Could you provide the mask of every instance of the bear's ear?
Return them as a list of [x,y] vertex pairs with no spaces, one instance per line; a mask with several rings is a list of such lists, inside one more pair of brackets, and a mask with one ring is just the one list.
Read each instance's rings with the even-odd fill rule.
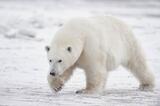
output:
[[72,47],[68,46],[67,49],[68,52],[72,52]]
[[45,49],[47,52],[51,49],[50,48],[49,46],[46,46]]

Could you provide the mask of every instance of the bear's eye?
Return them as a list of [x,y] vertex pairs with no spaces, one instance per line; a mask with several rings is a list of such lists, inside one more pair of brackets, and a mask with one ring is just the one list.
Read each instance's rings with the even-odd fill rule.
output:
[[59,61],[58,59],[58,63],[61,63],[62,62],[61,58]]
[[49,60],[50,64],[52,61],[53,60]]
[[50,47],[48,46],[45,47],[45,48],[47,52],[50,51]]
[[71,52],[72,50],[73,49],[69,46],[67,49],[68,52]]

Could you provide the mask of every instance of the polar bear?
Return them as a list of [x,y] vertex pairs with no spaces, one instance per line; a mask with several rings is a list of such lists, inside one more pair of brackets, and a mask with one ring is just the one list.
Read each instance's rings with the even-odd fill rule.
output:
[[129,27],[122,21],[118,19],[111,16],[102,16],[98,17],[76,18],[69,20],[61,29],[59,29],[56,33],[52,41],[50,46],[46,46],[47,55],[50,66],[50,72],[48,75],[48,82],[51,88],[55,91],[60,91],[65,82],[69,79],[73,72],[76,67],[80,68],[84,70],[86,77],[86,88],[78,91],[75,93],[88,93],[86,94],[100,93],[104,91],[105,85],[108,75],[110,71],[115,69],[121,65],[130,71],[138,80],[140,84],[140,89],[151,90],[154,86],[154,77],[147,65],[145,57],[143,51],[138,43]]

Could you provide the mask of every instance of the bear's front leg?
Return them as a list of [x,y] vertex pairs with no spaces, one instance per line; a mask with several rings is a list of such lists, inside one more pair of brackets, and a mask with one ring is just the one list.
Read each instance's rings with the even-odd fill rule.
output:
[[78,93],[93,94],[98,94],[103,92],[104,91],[107,75],[107,70],[105,68],[101,68],[104,66],[100,67],[95,67],[95,66],[91,68],[90,69],[85,71],[86,77],[86,81],[87,79],[86,84],[86,88],[81,90],[76,91],[76,93],[80,94]]
[[56,76],[48,75],[47,80],[48,78],[49,87],[50,85],[51,90],[57,92],[61,90],[64,85],[65,82],[69,80],[69,79],[72,74],[75,67],[76,66],[73,66],[71,67],[65,71],[62,75],[58,76]]
[[61,90],[64,84],[64,82],[62,78],[60,77],[56,77],[49,75],[47,76],[49,77],[47,77],[49,85],[52,91],[57,92]]

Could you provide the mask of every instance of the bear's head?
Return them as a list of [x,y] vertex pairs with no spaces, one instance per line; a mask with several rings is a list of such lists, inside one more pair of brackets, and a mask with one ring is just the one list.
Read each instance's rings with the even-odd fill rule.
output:
[[45,48],[47,52],[48,59],[50,67],[50,75],[54,76],[58,76],[63,74],[64,70],[65,71],[75,64],[79,58],[82,52],[83,48],[83,43],[81,39],[73,36],[71,36],[60,34],[61,35],[57,34],[59,35],[55,35],[53,40],[50,46],[46,46],[46,48]]

